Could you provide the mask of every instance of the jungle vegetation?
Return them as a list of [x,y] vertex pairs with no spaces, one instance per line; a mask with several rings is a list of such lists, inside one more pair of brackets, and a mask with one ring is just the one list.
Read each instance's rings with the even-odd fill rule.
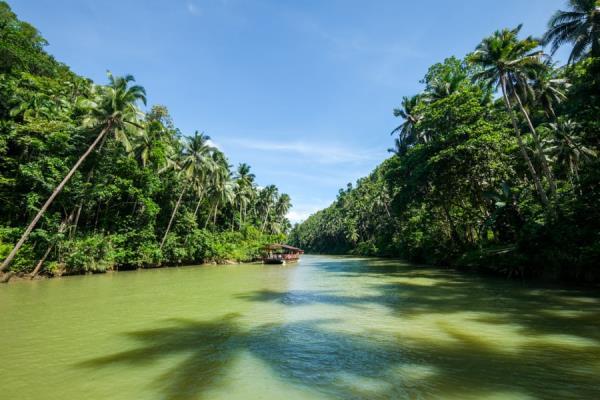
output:
[[[452,57],[430,67],[422,82],[422,93],[404,97],[394,114],[403,121],[392,131],[395,141],[391,156],[366,177],[340,191],[335,203],[293,228],[289,238],[292,243],[311,252],[393,256],[424,263],[486,269],[511,276],[541,276],[558,279],[597,280],[600,276],[600,44],[600,0],[570,0],[568,9],[557,11],[548,23],[548,31],[539,39],[521,36],[521,27],[498,30],[474,45],[474,51],[462,59]],[[567,65],[558,66],[551,55],[562,46],[571,46]]]
[[133,76],[113,76],[109,71],[107,84],[98,84],[76,74],[45,51],[46,41],[33,26],[18,19],[5,2],[0,2],[0,249],[1,271],[54,274],[100,272],[117,268],[136,268],[170,264],[252,260],[265,243],[282,240],[290,224],[285,216],[291,206],[290,197],[271,185],[259,189],[250,167],[243,163],[234,168],[206,134],[200,132],[184,135],[176,126],[165,105],[146,106],[145,88],[136,84]]

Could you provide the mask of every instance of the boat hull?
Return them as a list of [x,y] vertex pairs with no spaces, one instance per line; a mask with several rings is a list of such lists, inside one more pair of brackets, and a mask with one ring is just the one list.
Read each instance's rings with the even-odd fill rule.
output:
[[279,259],[266,259],[262,261],[264,262],[262,263],[267,264],[280,264],[280,265],[285,263],[285,260]]

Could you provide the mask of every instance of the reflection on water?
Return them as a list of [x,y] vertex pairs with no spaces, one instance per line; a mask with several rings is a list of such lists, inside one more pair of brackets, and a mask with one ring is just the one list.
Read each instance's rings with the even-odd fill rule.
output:
[[468,399],[600,399],[600,298],[592,291],[560,289],[504,280],[456,274],[442,270],[415,267],[394,261],[336,257],[306,256],[298,266],[237,266],[167,269],[29,283],[14,283],[0,290],[0,341],[6,346],[0,368],[0,382],[8,398],[57,399],[99,398],[192,399],[310,398],[373,399],[421,398]]

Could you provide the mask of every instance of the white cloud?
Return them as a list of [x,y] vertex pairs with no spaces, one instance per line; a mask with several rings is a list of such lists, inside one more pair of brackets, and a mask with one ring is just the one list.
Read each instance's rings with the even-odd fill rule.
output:
[[380,158],[375,151],[353,149],[333,144],[297,141],[293,142],[285,141],[270,141],[258,140],[236,139],[230,139],[226,141],[233,145],[247,149],[258,150],[267,152],[292,153],[320,163],[329,164],[334,164],[367,161]]
[[292,224],[297,223],[303,222],[305,220],[311,215],[322,209],[323,209],[329,206],[329,203],[324,203],[322,204],[318,204],[298,206],[298,207],[294,206],[294,209],[290,210],[286,216]]
[[222,151],[223,151],[222,147],[217,143],[214,140],[210,139],[205,142],[210,146]]
[[187,4],[187,9],[189,13],[195,16],[200,16],[202,13],[202,11],[200,7],[196,4],[194,2],[188,1]]

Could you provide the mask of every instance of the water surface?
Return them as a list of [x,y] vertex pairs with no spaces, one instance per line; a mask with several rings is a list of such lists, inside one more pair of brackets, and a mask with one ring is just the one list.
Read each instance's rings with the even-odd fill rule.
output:
[[304,256],[299,264],[287,266],[255,265],[184,267],[65,278],[35,282],[16,282],[0,287],[0,399],[8,399],[346,399],[600,399],[600,299],[594,291],[566,289],[454,273],[444,270],[423,268],[388,260],[314,256]]

